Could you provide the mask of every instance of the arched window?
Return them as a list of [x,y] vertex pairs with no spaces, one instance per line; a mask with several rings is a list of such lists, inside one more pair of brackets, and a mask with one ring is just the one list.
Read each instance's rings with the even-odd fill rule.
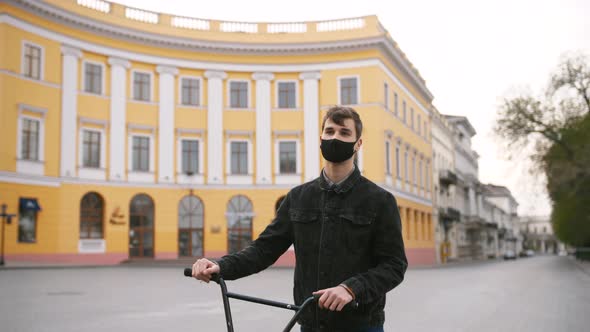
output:
[[138,194],[132,198],[130,205],[130,210],[129,214],[130,218],[129,245],[129,253],[130,257],[154,257],[154,204],[152,199],[146,194]]
[[179,224],[178,242],[179,248],[179,256],[184,257],[203,257],[203,235],[204,211],[202,201],[197,197],[193,195],[183,197],[179,204],[178,220]]
[[104,209],[104,203],[102,198],[98,193],[90,192],[83,196],[80,203],[80,239],[103,239],[104,237],[103,225]]
[[226,215],[228,228],[228,252],[233,253],[241,250],[248,246],[252,240],[252,218],[253,220],[252,203],[248,198],[242,195],[238,195],[231,198],[232,199],[228,202]]

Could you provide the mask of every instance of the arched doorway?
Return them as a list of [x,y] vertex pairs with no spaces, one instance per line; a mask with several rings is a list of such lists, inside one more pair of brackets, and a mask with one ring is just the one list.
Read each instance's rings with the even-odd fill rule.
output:
[[138,194],[132,198],[130,205],[130,210],[129,253],[130,258],[154,257],[154,204],[152,199],[146,194]]
[[179,204],[179,216],[178,214],[179,230],[178,236],[179,254],[180,257],[203,257],[203,236],[204,210],[202,202],[199,198],[193,195],[183,197]]
[[104,200],[97,192],[89,192],[82,197],[80,204],[80,239],[103,239],[104,237],[103,221],[104,213]]
[[227,234],[228,238],[228,253],[232,253],[237,252],[247,247],[252,242],[252,218],[253,220],[252,203],[248,198],[242,195],[239,195],[232,197],[228,203],[226,215],[227,219],[228,230]]

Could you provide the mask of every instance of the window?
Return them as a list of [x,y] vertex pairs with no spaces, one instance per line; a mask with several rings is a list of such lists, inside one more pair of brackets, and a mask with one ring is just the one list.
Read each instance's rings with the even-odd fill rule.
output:
[[145,194],[138,194],[133,197],[130,203],[129,212],[129,255],[131,258],[136,257],[154,257],[154,226],[155,222],[154,213],[155,208],[154,203],[151,197]]
[[278,108],[296,108],[296,82],[278,82]]
[[389,103],[388,84],[386,83],[384,83],[384,103],[386,110],[389,110],[390,106]]
[[248,108],[248,82],[243,81],[234,81],[230,83],[230,108]]
[[417,127],[418,135],[421,135],[422,130],[421,129],[421,115],[417,115]]
[[398,95],[395,91],[394,93],[394,113],[397,117],[398,115]]
[[89,168],[100,168],[101,144],[101,133],[97,131],[87,130],[83,130],[83,157],[82,166]]
[[284,141],[279,143],[279,174],[295,174],[297,170],[296,168],[297,162],[296,157],[297,159],[296,148],[296,142],[292,141]]
[[424,138],[428,139],[427,123],[425,120],[424,123],[423,132]]
[[35,161],[39,161],[39,143],[40,121],[28,118],[22,118],[21,141],[21,159],[26,160]]
[[98,194],[94,192],[91,192],[84,195],[80,204],[80,239],[101,239],[104,237],[103,228],[104,204],[102,197]]
[[18,242],[25,243],[32,243],[36,242],[36,237],[37,215],[41,209],[36,199],[32,198],[20,198],[19,203],[19,211],[18,234]]
[[133,82],[134,100],[141,101],[151,101],[151,76],[149,73],[133,72]]
[[412,108],[410,108],[410,126],[413,131],[415,129],[414,124],[414,109]]
[[89,93],[98,94],[102,94],[102,66],[98,64],[88,63],[84,63],[84,91]]
[[357,96],[358,91],[357,82],[357,78],[344,78],[340,80],[340,104],[345,105],[353,105],[358,103]]
[[404,175],[405,179],[409,184],[409,171],[408,157],[408,153],[407,149],[404,153]]
[[23,71],[24,76],[34,79],[40,80],[42,77],[41,73],[42,69],[42,51],[41,47],[26,43],[24,44],[23,61]]
[[422,189],[423,188],[423,184],[422,171],[422,160],[419,160],[418,173],[419,185]]
[[133,136],[132,145],[132,171],[142,171],[146,172],[149,171],[150,153],[150,141],[149,137],[141,136]]
[[400,163],[399,146],[396,146],[395,152],[396,166],[396,175],[399,180],[401,177]]
[[431,188],[430,187],[430,161],[428,161],[426,167],[425,176],[426,188],[427,192],[430,192]]
[[231,174],[239,174],[244,175],[248,174],[248,143],[244,141],[235,141],[230,143],[231,151]]
[[199,140],[181,140],[182,150],[182,165],[181,172],[184,174],[199,174]]
[[182,105],[187,105],[196,106],[200,105],[200,80],[196,78],[181,78],[181,101]]
[[385,143],[385,159],[386,174],[389,175],[391,174],[391,170],[390,155],[390,143],[391,142],[387,141]]
[[179,228],[178,234],[179,256],[184,257],[203,257],[203,240],[204,210],[202,201],[197,197],[193,195],[183,197],[179,204],[179,212],[178,216]]
[[416,157],[414,156],[412,156],[412,183],[415,185],[417,185],[416,178]]
[[407,119],[406,108],[406,104],[405,99],[402,103],[402,115],[403,123],[406,124],[407,124]]
[[252,220],[254,215],[251,201],[246,197],[242,195],[238,195],[231,198],[232,199],[228,202],[226,215],[227,217],[228,249],[228,253],[235,253],[247,247],[252,242]]

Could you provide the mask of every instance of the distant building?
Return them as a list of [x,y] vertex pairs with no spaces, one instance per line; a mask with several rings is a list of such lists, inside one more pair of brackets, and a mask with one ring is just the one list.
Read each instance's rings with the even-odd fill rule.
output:
[[562,251],[564,251],[566,246],[560,242],[553,232],[553,228],[548,216],[522,216],[519,220],[524,243],[523,245],[525,249],[530,249],[542,254],[556,254]]

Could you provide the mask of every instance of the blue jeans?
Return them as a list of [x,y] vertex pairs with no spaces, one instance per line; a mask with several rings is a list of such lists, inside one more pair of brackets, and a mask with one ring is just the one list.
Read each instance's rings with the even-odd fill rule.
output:
[[[359,332],[384,332],[384,330],[383,326],[378,326],[380,327],[372,327],[365,329],[356,331]],[[313,330],[311,329],[306,328],[302,326],[301,328],[301,332],[313,332]]]

